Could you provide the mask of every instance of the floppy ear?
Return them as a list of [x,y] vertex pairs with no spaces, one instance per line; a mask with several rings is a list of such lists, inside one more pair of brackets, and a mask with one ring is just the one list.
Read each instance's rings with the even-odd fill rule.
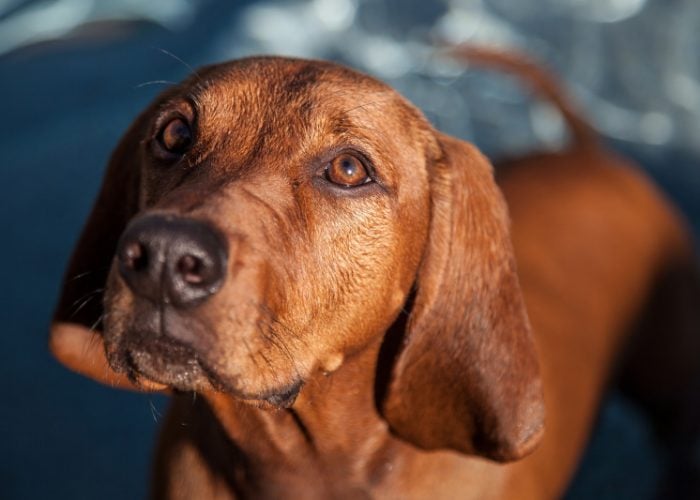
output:
[[112,155],[97,199],[69,262],[56,310],[52,321],[49,342],[50,349],[56,358],[69,368],[101,382],[122,387],[134,388],[125,376],[113,372],[107,362],[100,332],[103,312],[103,293],[118,239],[130,218],[138,211],[139,201],[140,140],[143,134],[146,112],[136,120],[123,137]]
[[472,145],[441,134],[439,138],[443,154],[430,168],[432,209],[428,244],[417,276],[417,289],[402,348],[395,363],[382,412],[395,434],[424,449],[450,449],[502,461],[517,459],[530,452],[539,441],[543,430],[543,403],[537,358],[519,285],[508,229],[508,216],[504,201],[494,181],[491,165]]

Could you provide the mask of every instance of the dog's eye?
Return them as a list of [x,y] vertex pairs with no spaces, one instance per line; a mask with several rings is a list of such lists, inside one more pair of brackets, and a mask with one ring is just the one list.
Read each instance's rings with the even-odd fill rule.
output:
[[192,140],[192,132],[188,123],[182,118],[178,117],[170,120],[162,127],[157,137],[158,142],[160,147],[167,153],[169,157],[183,155],[187,150],[191,144]]
[[328,181],[343,187],[355,187],[370,182],[371,180],[366,167],[357,157],[347,153],[338,156],[329,163],[326,169],[325,175]]

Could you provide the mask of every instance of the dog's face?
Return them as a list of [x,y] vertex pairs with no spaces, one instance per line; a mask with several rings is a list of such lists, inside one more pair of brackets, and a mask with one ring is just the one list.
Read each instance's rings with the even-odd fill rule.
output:
[[[207,68],[161,96],[130,128],[112,156],[100,194],[72,258],[52,329],[54,351],[80,372],[95,373],[69,340],[101,325],[109,364],[138,383],[155,382],[184,390],[218,390],[237,398],[281,406],[292,404],[299,389],[318,370],[333,372],[350,355],[380,341],[403,307],[410,308],[404,336],[381,362],[391,377],[377,391],[378,411],[397,435],[424,449],[447,448],[503,460],[517,458],[531,450],[541,434],[543,406],[536,358],[515,270],[505,207],[487,161],[472,146],[434,131],[417,110],[385,84],[331,63],[273,58],[254,58]],[[103,290],[104,303],[92,299]]]
[[[334,370],[348,354],[366,345],[389,326],[405,301],[425,245],[429,220],[429,187],[426,166],[429,129],[418,113],[390,88],[358,74],[317,63],[265,59],[244,61],[207,69],[163,97],[144,118],[134,160],[140,172],[139,214],[124,234],[108,280],[104,337],[110,362],[115,369],[183,389],[205,389],[209,384],[247,399],[288,399],[315,369]],[[185,236],[195,243],[182,243],[183,224],[194,220],[203,233]],[[216,269],[193,270],[197,265]]]

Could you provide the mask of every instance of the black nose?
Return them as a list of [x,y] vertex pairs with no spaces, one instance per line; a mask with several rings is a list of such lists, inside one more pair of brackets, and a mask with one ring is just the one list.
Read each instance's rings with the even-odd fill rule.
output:
[[208,224],[196,220],[160,215],[146,215],[133,220],[122,235],[117,248],[117,255],[120,274],[135,295],[157,302],[171,303],[178,308],[197,304],[220,289],[226,274],[227,250],[226,240]]

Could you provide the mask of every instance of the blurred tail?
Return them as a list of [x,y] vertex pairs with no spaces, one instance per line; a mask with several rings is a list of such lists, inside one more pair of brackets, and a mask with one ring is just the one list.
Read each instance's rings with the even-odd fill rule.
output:
[[542,67],[528,59],[528,57],[519,52],[469,45],[461,45],[448,49],[448,54],[455,58],[477,66],[497,69],[516,76],[524,82],[534,93],[552,104],[559,110],[570,130],[572,138],[572,147],[597,141],[597,135],[587,121],[582,118],[558,81]]

